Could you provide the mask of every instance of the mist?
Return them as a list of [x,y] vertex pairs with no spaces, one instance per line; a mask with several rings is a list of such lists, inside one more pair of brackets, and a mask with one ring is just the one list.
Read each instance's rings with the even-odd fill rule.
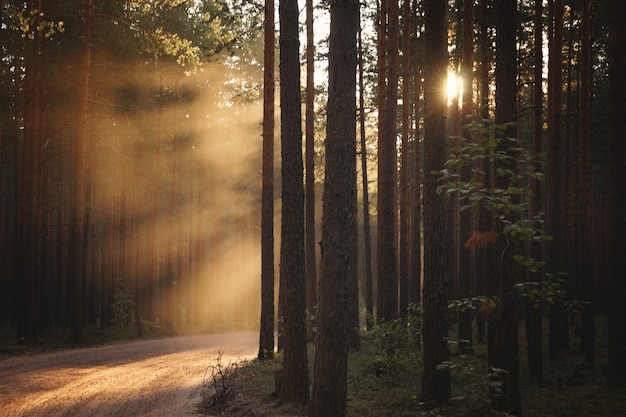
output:
[[[260,309],[260,259],[261,131],[262,111],[254,78],[260,79],[260,68],[250,65],[210,62],[189,76],[176,62],[124,61],[117,59],[112,66],[109,54],[95,55],[90,76],[90,104],[87,178],[88,222],[87,243],[87,278],[85,296],[87,321],[107,322],[111,319],[109,309],[115,292],[124,285],[131,289],[136,305],[135,318],[169,326],[198,326],[206,330],[246,329],[257,328]],[[69,196],[71,173],[67,170],[73,155],[70,139],[55,141],[50,163],[58,177],[60,190],[49,191],[62,207]],[[71,117],[74,105],[69,97],[52,109],[54,123],[60,131]],[[71,73],[59,72],[58,80],[71,79]]]

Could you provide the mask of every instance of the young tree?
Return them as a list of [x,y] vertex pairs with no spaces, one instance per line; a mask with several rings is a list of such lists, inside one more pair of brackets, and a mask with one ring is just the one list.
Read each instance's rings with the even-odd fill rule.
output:
[[304,241],[304,199],[302,150],[300,72],[298,26],[298,0],[280,0],[279,5],[280,35],[280,76],[281,134],[282,166],[281,170],[282,182],[282,212],[280,262],[280,281],[285,290],[281,301],[284,324],[284,374],[280,392],[281,400],[293,401],[303,404],[309,403],[309,384],[306,343],[306,287]]
[[626,63],[626,57],[623,52],[626,45],[626,28],[623,23],[626,13],[626,3],[619,0],[612,0],[611,5],[610,37],[609,44],[610,86],[610,101],[609,152],[610,158],[609,187],[611,210],[610,214],[611,226],[609,249],[610,253],[608,296],[609,305],[608,382],[611,387],[626,387],[626,356],[624,350],[626,343],[626,288],[624,273],[626,269],[626,259],[623,255],[623,249],[626,245],[626,218],[623,214],[626,210],[626,189],[623,184],[623,180],[626,176]]
[[350,279],[354,274],[351,270],[355,265],[353,261],[355,240],[356,182],[356,77],[357,49],[356,44],[359,16],[359,3],[354,0],[339,0],[330,4],[329,73],[329,85],[327,111],[326,157],[322,228],[322,253],[317,331],[316,335],[313,391],[309,417],[346,417],[348,341],[349,323],[348,311]]
[[275,65],[274,0],[265,0],[264,35],[264,61],[263,84],[263,146],[262,169],[261,248],[261,302],[259,358],[265,358],[272,357],[274,352],[274,124],[274,113],[275,90],[274,71]]
[[444,218],[444,196],[437,194],[437,180],[432,172],[443,168],[445,160],[445,125],[446,105],[443,90],[447,65],[447,29],[446,18],[447,2],[443,0],[427,0],[424,5],[425,21],[424,108],[424,270],[423,297],[424,320],[423,333],[424,342],[423,351],[424,370],[422,376],[422,390],[424,397],[438,401],[446,401],[451,393],[449,369],[440,369],[441,365],[449,361],[449,349],[445,338],[447,334],[447,247]]

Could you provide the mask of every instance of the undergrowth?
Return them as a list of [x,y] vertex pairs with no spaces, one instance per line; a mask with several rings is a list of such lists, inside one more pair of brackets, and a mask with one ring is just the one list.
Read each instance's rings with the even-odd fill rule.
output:
[[[422,356],[418,326],[399,320],[376,325],[372,330],[362,333],[361,349],[351,352],[349,359],[348,382],[348,417],[411,417],[424,416],[471,417],[506,416],[491,409],[491,398],[497,391],[498,385],[487,365],[487,353],[485,344],[474,344],[474,355],[464,355],[456,353],[455,345],[451,347],[450,369],[451,373],[452,397],[447,404],[431,404],[424,401],[421,395]],[[543,382],[531,386],[527,373],[525,337],[523,326],[520,326],[520,360],[523,412],[525,417],[577,417],[626,416],[626,397],[624,391],[608,389],[606,385],[606,318],[600,316],[597,320],[597,359],[594,365],[585,364],[577,340],[572,336],[572,348],[563,361],[555,363],[545,360]],[[253,360],[237,370],[243,391],[258,397],[260,401],[277,405],[274,390],[274,372],[282,367],[282,359],[279,353],[274,359],[261,361]],[[262,415],[281,416],[306,415],[306,410],[299,409],[289,413],[284,404],[279,411]],[[449,334],[457,334],[453,327]],[[452,346],[456,341],[450,340]],[[544,350],[547,356],[547,345]]]

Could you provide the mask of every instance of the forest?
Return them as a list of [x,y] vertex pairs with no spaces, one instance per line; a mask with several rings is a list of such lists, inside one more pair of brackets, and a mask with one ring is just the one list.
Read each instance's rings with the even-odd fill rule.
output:
[[348,360],[374,335],[402,334],[417,343],[402,346],[419,352],[419,396],[430,404],[445,404],[452,398],[453,360],[485,351],[491,396],[489,408],[507,415],[524,415],[520,384],[540,384],[549,366],[574,355],[590,367],[602,360],[603,379],[612,390],[626,387],[626,192],[626,4],[620,0],[335,0],[329,2],[282,0],[3,0],[1,17],[0,160],[0,331],[19,345],[35,344],[52,331],[67,330],[73,345],[82,345],[87,329],[152,328],[173,334],[187,327],[200,331],[259,330],[259,361],[282,357],[279,400],[307,405],[310,417],[348,416]]

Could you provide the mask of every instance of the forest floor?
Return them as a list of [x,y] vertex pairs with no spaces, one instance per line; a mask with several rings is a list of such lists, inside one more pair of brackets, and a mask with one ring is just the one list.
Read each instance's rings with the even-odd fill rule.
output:
[[[88,348],[68,348],[68,344],[47,342],[43,348],[0,344],[0,416],[105,416],[130,415],[153,416],[306,417],[307,407],[280,403],[275,395],[274,373],[282,367],[281,354],[268,361],[257,361],[258,332],[244,332],[162,337],[111,343]],[[421,399],[421,353],[416,326],[390,323],[362,334],[362,347],[350,353],[348,383],[348,415],[352,417],[417,417],[421,416],[468,417],[503,416],[491,410],[490,378],[487,372],[485,345],[475,344],[474,355],[458,355],[454,339],[450,339],[452,398],[447,405],[428,404]],[[532,384],[528,382],[523,326],[520,326],[520,358],[522,399],[525,417],[626,417],[626,391],[607,388],[606,383],[606,317],[597,319],[597,356],[594,365],[585,364],[579,352],[578,340],[572,336],[572,346],[561,362],[544,361],[544,377],[542,383]]]
[[[414,341],[399,336],[399,328],[392,325],[363,335],[361,348],[350,355],[348,382],[348,415],[352,417],[416,417],[420,416],[469,417],[506,416],[491,409],[491,399],[494,393],[487,370],[485,345],[476,344],[473,356],[456,354],[456,343],[450,339],[452,398],[446,405],[427,404],[421,400],[421,352],[412,345]],[[626,391],[608,388],[606,382],[607,353],[606,348],[606,317],[597,319],[597,355],[595,364],[586,364],[579,350],[579,340],[572,335],[572,346],[561,362],[544,361],[544,377],[540,383],[530,384],[527,373],[525,336],[522,324],[520,328],[520,381],[524,417],[626,417]],[[255,417],[307,417],[307,408],[291,404],[280,404],[274,393],[274,372],[282,367],[282,359],[279,353],[274,359],[266,361],[253,360],[224,370],[227,378],[211,383],[205,394],[198,411],[206,416]]]

